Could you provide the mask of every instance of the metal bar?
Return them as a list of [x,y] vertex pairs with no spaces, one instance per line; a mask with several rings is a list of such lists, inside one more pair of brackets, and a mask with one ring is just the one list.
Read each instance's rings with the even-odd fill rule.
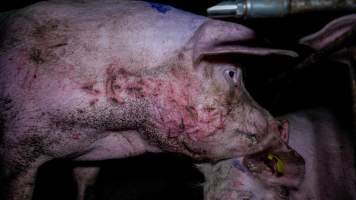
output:
[[282,17],[293,14],[309,12],[322,11],[340,11],[338,10],[356,11],[356,0],[237,0],[233,1],[224,1],[214,6],[207,9],[208,16],[215,18],[235,17],[238,18],[267,18]]

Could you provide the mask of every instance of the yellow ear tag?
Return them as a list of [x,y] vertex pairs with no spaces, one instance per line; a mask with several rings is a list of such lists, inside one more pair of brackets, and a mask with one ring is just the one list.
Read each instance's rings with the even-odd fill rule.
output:
[[270,153],[267,156],[268,159],[272,161],[274,161],[274,169],[277,173],[278,174],[283,174],[284,172],[284,163],[281,159],[274,155]]

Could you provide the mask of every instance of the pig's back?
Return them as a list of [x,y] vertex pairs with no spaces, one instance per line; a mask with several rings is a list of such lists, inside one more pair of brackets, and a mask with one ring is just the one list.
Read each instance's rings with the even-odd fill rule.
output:
[[[71,61],[84,62],[94,61],[111,62],[114,58],[122,63],[145,63],[144,67],[150,67],[160,65],[165,58],[170,57],[185,44],[197,28],[206,18],[181,11],[169,6],[138,1],[118,1],[108,0],[106,1],[96,1],[85,3],[61,2],[57,3],[49,2],[42,2],[18,11],[8,24],[9,26],[3,29],[5,36],[2,41],[2,48],[11,49],[21,46],[31,47],[43,51],[42,58],[34,59],[30,57],[31,52],[27,52],[32,62],[53,62],[65,56],[67,62]],[[65,51],[57,52],[58,48],[67,50]],[[45,53],[53,55],[47,57]]]
[[20,102],[42,105],[61,103],[70,104],[81,104],[88,96],[97,95],[105,89],[105,80],[110,74],[109,69],[113,67],[126,69],[130,71],[138,71],[163,66],[186,44],[197,28],[204,22],[206,18],[180,11],[168,6],[137,1],[120,1],[108,0],[106,1],[89,1],[85,3],[72,2],[68,1],[41,2],[18,11],[6,21],[1,30],[0,48],[1,52],[0,56],[1,70],[0,78],[2,97],[7,96]]

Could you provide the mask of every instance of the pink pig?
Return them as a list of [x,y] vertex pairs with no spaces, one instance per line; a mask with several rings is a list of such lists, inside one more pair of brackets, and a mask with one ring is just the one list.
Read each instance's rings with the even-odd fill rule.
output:
[[[147,152],[169,151],[185,154],[197,160],[214,161],[232,157],[249,155],[283,144],[281,137],[286,130],[265,110],[252,99],[244,87],[240,65],[220,57],[237,54],[244,55],[267,56],[273,54],[288,56],[296,56],[294,52],[252,46],[250,42],[254,40],[254,31],[237,24],[213,20],[178,10],[171,7],[139,1],[116,1],[112,0],[79,2],[61,1],[39,2],[38,3],[17,11],[1,23],[0,44],[0,105],[2,124],[0,147],[2,175],[1,187],[6,200],[31,200],[37,168],[45,162],[57,158],[71,159],[76,161],[121,158],[138,155]],[[296,159],[303,161],[298,155]]]

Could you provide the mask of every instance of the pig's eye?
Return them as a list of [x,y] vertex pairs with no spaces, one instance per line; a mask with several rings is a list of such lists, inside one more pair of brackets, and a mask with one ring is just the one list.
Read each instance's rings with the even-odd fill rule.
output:
[[224,71],[225,78],[231,83],[235,85],[237,85],[238,81],[238,77],[239,75],[237,70],[229,69],[228,69]]

